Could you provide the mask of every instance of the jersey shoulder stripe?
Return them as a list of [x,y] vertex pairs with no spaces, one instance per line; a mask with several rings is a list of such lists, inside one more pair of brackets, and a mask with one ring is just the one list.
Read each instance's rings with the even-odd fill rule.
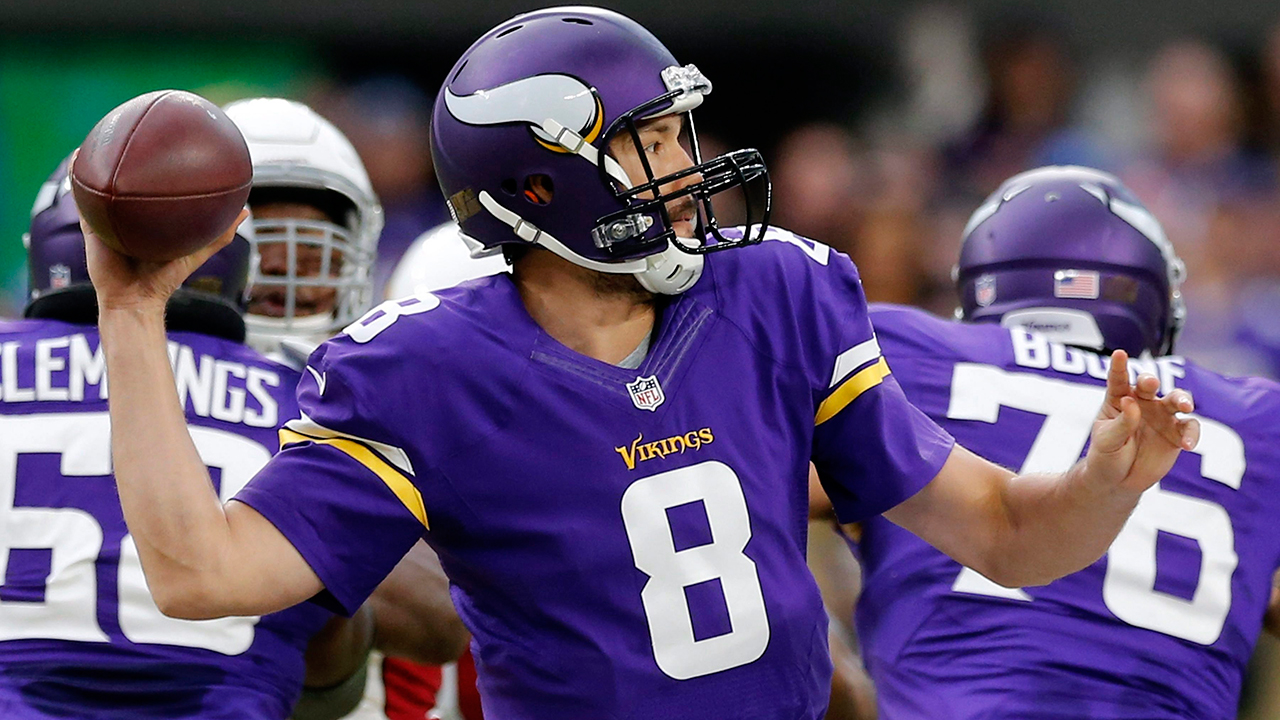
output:
[[422,494],[412,483],[413,470],[406,453],[400,448],[332,430],[316,423],[304,414],[301,418],[287,423],[279,432],[281,446],[309,443],[330,446],[347,455],[374,473],[396,496],[405,507],[424,527],[430,529]]
[[820,404],[815,419],[815,425],[820,425],[829,420],[867,391],[879,385],[891,373],[885,359],[881,356],[875,363],[856,373],[841,385]]

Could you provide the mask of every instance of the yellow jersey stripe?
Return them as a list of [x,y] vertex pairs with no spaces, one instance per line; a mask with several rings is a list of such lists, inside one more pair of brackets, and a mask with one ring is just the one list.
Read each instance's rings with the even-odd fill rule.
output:
[[411,481],[369,448],[362,444],[353,440],[342,438],[319,438],[308,436],[283,427],[279,432],[281,447],[289,444],[305,442],[328,445],[344,453],[367,468],[380,478],[414,516],[429,530],[429,525],[421,494]]
[[815,419],[815,425],[820,425],[833,417],[868,390],[880,384],[884,378],[890,374],[890,369],[882,356],[876,363],[856,373],[846,381],[822,402],[818,409]]

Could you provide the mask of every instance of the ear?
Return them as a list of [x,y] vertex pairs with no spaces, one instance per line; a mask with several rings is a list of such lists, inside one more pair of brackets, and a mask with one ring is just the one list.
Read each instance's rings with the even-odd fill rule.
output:
[[548,205],[554,197],[554,184],[549,176],[542,174],[536,174],[526,177],[523,194],[528,201],[537,205]]

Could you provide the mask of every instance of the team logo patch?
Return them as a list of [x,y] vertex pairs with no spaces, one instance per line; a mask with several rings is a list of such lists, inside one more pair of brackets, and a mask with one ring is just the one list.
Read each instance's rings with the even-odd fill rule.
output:
[[1096,271],[1064,270],[1055,271],[1054,280],[1054,296],[1058,298],[1071,299],[1086,299],[1091,300],[1098,299],[1100,294],[1100,273]]
[[991,275],[982,275],[977,280],[975,284],[975,300],[978,306],[983,307],[989,307],[996,299],[996,278]]
[[626,387],[634,405],[639,409],[644,410],[655,411],[665,401],[665,396],[656,375],[646,377],[639,377],[633,382],[627,383]]
[[71,272],[69,267],[63,264],[54,264],[49,269],[49,281],[51,289],[59,289],[67,287],[70,283],[71,276]]

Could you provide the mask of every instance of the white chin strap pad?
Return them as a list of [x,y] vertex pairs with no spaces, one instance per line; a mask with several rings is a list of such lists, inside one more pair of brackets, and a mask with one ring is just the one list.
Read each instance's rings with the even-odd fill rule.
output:
[[651,292],[664,295],[678,295],[692,288],[701,276],[704,264],[704,256],[697,254],[686,253],[673,244],[668,244],[667,248],[661,252],[644,258],[647,266],[644,271],[634,273],[642,287]]
[[686,253],[671,243],[661,252],[639,259],[613,263],[602,262],[583,257],[574,252],[554,237],[526,221],[518,214],[503,206],[486,191],[480,191],[478,199],[483,208],[497,219],[510,227],[519,238],[531,244],[542,246],[564,259],[588,269],[611,274],[633,273],[643,288],[656,294],[676,295],[684,292],[693,286],[701,276],[704,260],[701,255]]

